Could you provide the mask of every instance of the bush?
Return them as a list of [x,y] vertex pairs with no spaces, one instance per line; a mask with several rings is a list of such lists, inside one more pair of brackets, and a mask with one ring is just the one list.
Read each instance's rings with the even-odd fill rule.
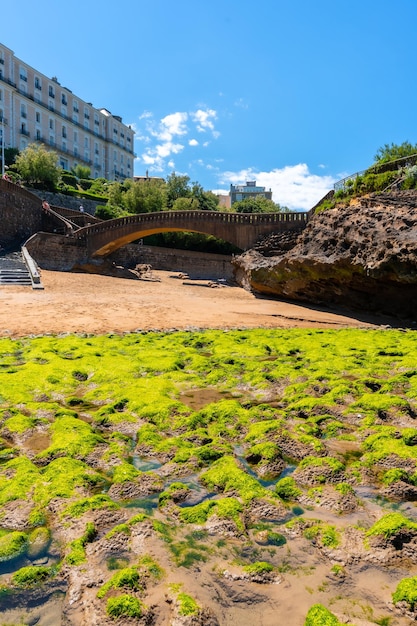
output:
[[76,178],[73,174],[63,171],[60,177],[63,183],[72,187],[76,188],[77,183],[77,179]]

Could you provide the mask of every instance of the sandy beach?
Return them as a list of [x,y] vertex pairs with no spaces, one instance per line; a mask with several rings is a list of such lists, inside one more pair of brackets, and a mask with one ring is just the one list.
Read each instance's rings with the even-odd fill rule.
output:
[[70,333],[85,333],[98,334],[153,329],[158,330],[208,328],[248,328],[261,327],[270,328],[315,327],[327,328],[358,327],[369,328],[389,324],[389,320],[341,310],[328,310],[284,302],[273,299],[259,297],[237,286],[231,285],[212,286],[209,280],[192,280],[175,273],[153,270],[150,278],[128,279],[93,274],[56,272],[43,270],[41,276],[43,288],[34,290],[30,287],[0,286],[0,336],[17,337],[31,335]]

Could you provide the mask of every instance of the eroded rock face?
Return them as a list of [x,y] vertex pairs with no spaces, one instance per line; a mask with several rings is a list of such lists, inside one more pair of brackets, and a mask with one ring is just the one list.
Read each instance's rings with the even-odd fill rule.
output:
[[[286,239],[281,248],[279,237],[274,236],[268,241],[234,259],[236,280],[245,288],[284,299],[306,302],[322,305],[338,305],[414,319],[417,302],[417,190],[408,190],[377,194],[371,194],[353,202],[347,207],[343,206],[322,212],[313,216],[290,250]],[[275,256],[269,256],[272,249]]]

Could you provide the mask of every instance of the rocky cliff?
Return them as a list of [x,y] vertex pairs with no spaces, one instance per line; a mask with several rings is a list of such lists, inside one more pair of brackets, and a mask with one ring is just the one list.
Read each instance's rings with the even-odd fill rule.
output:
[[349,206],[342,205],[314,214],[303,232],[297,235],[273,235],[234,260],[236,280],[244,287],[253,291],[282,299],[325,305],[341,305],[365,311],[382,313],[417,320],[417,190],[407,190],[372,194],[353,200]]

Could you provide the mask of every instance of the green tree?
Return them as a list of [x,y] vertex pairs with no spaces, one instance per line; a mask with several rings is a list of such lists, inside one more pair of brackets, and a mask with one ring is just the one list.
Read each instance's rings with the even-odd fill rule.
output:
[[162,211],[166,204],[166,199],[167,195],[165,182],[161,180],[146,179],[137,181],[128,186],[128,188],[123,198],[124,205],[129,212],[134,213],[141,213]]
[[201,185],[197,181],[192,184],[191,192],[192,196],[198,201],[198,209],[201,210],[215,211],[218,210],[219,198],[214,194],[210,191],[205,191]]
[[190,197],[191,195],[191,190],[189,185],[190,181],[189,176],[185,175],[178,175],[173,171],[167,178],[166,182],[166,186],[167,194],[166,203],[168,208],[172,208],[175,201],[179,198]]
[[172,206],[172,210],[179,210],[183,211],[194,210],[199,210],[200,207],[197,199],[192,197],[178,197],[174,202]]
[[88,166],[84,166],[79,164],[77,165],[71,169],[72,173],[79,179],[89,179],[91,175],[91,170]]
[[407,141],[399,145],[393,143],[389,144],[386,144],[378,149],[377,153],[374,157],[375,163],[379,164],[384,163],[417,154],[417,145],[413,145]]
[[240,213],[273,213],[287,210],[285,207],[281,208],[279,204],[274,203],[273,201],[261,196],[258,197],[250,197],[240,201],[233,203],[232,207],[232,211]]
[[112,206],[122,206],[123,200],[123,189],[121,183],[117,182],[114,182],[109,185],[107,193],[108,200],[108,204]]
[[19,150],[16,148],[5,148],[4,152],[5,160],[5,164],[6,166],[10,166],[14,164],[17,156],[19,154]]
[[58,182],[60,174],[60,169],[57,165],[58,156],[56,152],[47,150],[43,145],[31,144],[17,155],[14,167],[25,182],[30,185],[41,186],[53,190]]

